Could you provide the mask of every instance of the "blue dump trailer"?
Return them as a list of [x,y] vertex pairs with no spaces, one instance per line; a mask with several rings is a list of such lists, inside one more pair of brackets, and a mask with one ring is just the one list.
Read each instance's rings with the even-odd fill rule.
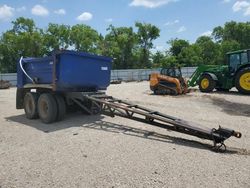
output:
[[33,87],[42,87],[46,86],[57,92],[64,91],[62,92],[69,91],[67,92],[94,91],[105,90],[109,86],[110,80],[111,58],[89,54],[88,53],[69,51],[57,51],[51,57],[37,58],[26,58],[22,59],[19,63],[17,67],[18,76],[18,80],[17,84],[18,88]]
[[232,136],[240,138],[242,133],[229,129],[220,127],[217,129],[205,128],[196,124],[196,125],[181,119],[158,112],[141,106],[108,96],[104,93],[110,83],[111,58],[80,52],[64,50],[53,52],[50,57],[36,58],[21,58],[17,65],[17,76],[16,109],[24,109],[27,119],[33,119],[40,118],[43,123],[52,123],[63,119],[68,109],[81,110],[91,115],[100,113],[114,117],[119,116],[148,124],[166,129],[183,133],[205,139],[212,140],[214,144],[213,148],[216,150],[226,149],[224,141]]
[[66,50],[52,52],[51,56],[39,58],[21,58],[17,66],[17,82],[16,105],[17,109],[24,109],[27,118],[34,119],[39,117],[45,123],[51,123],[63,119],[64,116],[68,107],[72,107],[76,104],[81,106],[81,92],[88,93],[88,92],[95,93],[106,90],[110,83],[110,72],[112,59],[108,57],[100,56],[82,52],[78,52]]

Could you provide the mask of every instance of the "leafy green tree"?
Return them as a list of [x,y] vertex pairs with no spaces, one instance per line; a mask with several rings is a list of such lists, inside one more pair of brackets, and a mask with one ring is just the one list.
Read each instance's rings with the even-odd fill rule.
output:
[[57,24],[49,23],[47,30],[45,31],[44,38],[44,44],[48,53],[53,50],[64,49],[68,49],[70,45],[70,30],[71,30],[70,26],[65,25],[61,25]]
[[108,56],[108,54],[110,47],[108,45],[107,41],[106,41],[104,36],[101,34],[99,34],[99,39],[97,43],[97,46],[96,53],[100,55],[107,56]]
[[[10,42],[7,38],[6,33],[5,36],[1,38],[0,43],[0,67],[1,73],[15,72],[16,70],[16,63],[19,57],[18,52],[17,54],[16,49],[13,48]],[[8,41],[8,44],[5,42]],[[10,38],[12,38],[11,36]]]
[[9,31],[3,34],[3,39],[5,42],[5,44],[12,45],[12,48],[15,49],[18,54],[25,56],[38,56],[43,55],[44,49],[43,39],[42,34],[42,30],[36,27],[36,26],[33,20],[21,17],[16,19],[16,20],[12,22],[13,26],[13,28]]
[[165,65],[166,59],[166,57],[163,52],[157,51],[156,53],[152,55],[153,65],[153,67],[161,67],[164,63]]
[[214,43],[211,38],[211,37],[206,36],[202,36],[197,39],[195,44],[199,46],[201,50],[201,52],[200,54],[202,59],[202,63],[205,64],[216,64],[218,63],[218,59],[220,54],[220,48],[219,44]]
[[167,68],[177,66],[177,67],[181,65],[179,64],[176,56],[168,56],[164,59],[166,60],[162,62],[161,67],[163,68]]
[[202,56],[202,50],[199,45],[195,44],[193,44],[186,47],[182,49],[182,50],[177,57],[178,62],[179,66],[196,66],[202,63],[203,61],[201,54]]
[[188,41],[180,39],[175,39],[171,40],[167,42],[170,46],[169,53],[170,51],[170,54],[177,57],[181,52],[184,48],[186,48],[190,45]]
[[0,41],[0,50],[2,54],[2,56],[0,60],[1,64],[4,68],[2,69],[6,72],[12,72],[16,71],[16,63],[20,57],[21,56],[28,57],[32,57],[42,56],[44,53],[44,47],[42,33],[41,29],[38,29],[32,19],[28,19],[21,17],[16,19],[16,20],[12,22],[13,26],[12,29],[2,34]]
[[111,25],[110,25],[108,29],[106,30],[110,32],[105,36],[105,44],[108,48],[107,47],[108,50],[107,55],[108,55],[114,58],[113,67],[114,68],[121,69],[132,68],[135,66],[134,63],[135,60],[133,55],[137,40],[134,32],[132,27],[119,27],[117,28]]
[[82,51],[86,52],[95,53],[97,52],[97,47],[99,39],[99,35],[98,32],[89,26],[81,24],[78,24],[71,27],[70,38],[70,42],[71,46],[75,48],[78,51]]
[[78,24],[71,27],[67,25],[62,25],[50,23],[47,28],[43,30],[37,27],[34,20],[21,17],[12,22],[12,28],[0,35],[0,66],[1,72],[12,72],[16,71],[16,63],[21,56],[28,57],[40,57],[50,53],[50,51],[60,49],[69,49],[99,54],[114,58],[113,69],[141,68],[160,67],[179,66],[195,66],[201,64],[220,64],[225,62],[225,53],[232,51],[250,48],[250,22],[234,22],[236,21],[227,22],[222,26],[214,27],[212,37],[203,36],[198,38],[194,44],[190,44],[188,41],[181,39],[175,39],[168,41],[170,47],[166,54],[161,52],[151,53],[154,40],[158,38],[160,34],[160,29],[151,24],[136,22],[135,24],[136,32],[134,32],[133,27],[115,27],[111,25],[107,28],[108,33],[104,36],[100,34],[88,25]]
[[150,56],[150,51],[153,47],[153,41],[159,37],[160,35],[160,29],[155,26],[151,24],[136,22],[135,25],[137,28],[138,29],[137,34],[138,39],[140,56],[139,60],[140,66],[145,68],[149,68],[151,67]]
[[16,34],[28,32],[28,33],[32,33],[37,30],[36,25],[35,27],[35,22],[31,19],[26,18],[22,17],[17,18],[15,21],[12,22],[13,26],[12,30],[11,31]]
[[212,35],[214,38],[218,43],[222,42],[224,33],[224,31],[223,27],[219,26],[217,28],[216,26],[213,30]]
[[214,28],[213,33],[214,38],[219,42],[228,41],[235,41],[239,43],[241,48],[242,49],[249,48],[250,46],[250,22],[242,23],[244,22],[238,22],[233,21],[229,22],[226,22],[224,26],[222,28],[221,26]]

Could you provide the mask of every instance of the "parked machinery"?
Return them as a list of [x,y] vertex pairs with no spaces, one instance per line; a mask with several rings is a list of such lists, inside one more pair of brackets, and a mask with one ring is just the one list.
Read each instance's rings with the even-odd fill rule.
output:
[[250,94],[250,49],[246,50],[242,50],[227,53],[227,65],[200,65],[196,70],[188,81],[188,85],[192,87],[199,85],[200,92],[210,92],[216,89],[219,91],[228,91],[235,86],[239,92],[243,94]]
[[152,73],[150,76],[150,88],[154,93],[155,94],[166,94],[175,95],[186,94],[188,91],[187,81],[182,77],[182,73],[180,68],[170,67],[172,68],[163,68],[160,73]]
[[[213,141],[215,150],[225,146],[224,141],[233,136],[237,138],[241,138],[241,133],[230,129],[220,127],[217,129],[205,128],[166,114],[118,99],[108,96],[104,92],[110,83],[111,58],[81,52],[67,51],[62,51],[54,52],[52,56],[40,58],[21,58],[17,67],[17,78],[16,109],[24,109],[27,119],[33,119],[40,118],[45,123],[51,123],[62,120],[66,112],[66,109],[73,105],[90,115],[100,113],[113,117],[119,116],[166,129],[186,134]],[[180,84],[179,89],[184,90]]]

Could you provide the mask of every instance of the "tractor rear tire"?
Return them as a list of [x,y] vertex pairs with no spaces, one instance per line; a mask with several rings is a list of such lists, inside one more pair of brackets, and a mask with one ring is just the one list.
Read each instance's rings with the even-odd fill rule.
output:
[[38,93],[29,92],[25,94],[24,101],[24,108],[25,114],[28,119],[36,119],[40,116],[38,116],[37,103],[39,95]]
[[199,90],[202,92],[208,93],[213,91],[216,85],[216,83],[210,75],[206,74],[205,74],[203,75],[202,75],[199,81]]
[[249,95],[250,93],[250,67],[245,67],[247,68],[244,68],[237,73],[235,80],[235,85],[237,89],[241,94],[245,94]]
[[40,96],[38,100],[38,112],[39,116],[43,123],[44,123],[48,124],[53,122],[56,121],[57,116],[58,112],[58,109],[56,101],[53,95],[48,93],[45,93]]
[[66,106],[64,98],[60,95],[55,95],[55,97],[57,105],[58,113],[57,111],[57,116],[56,120],[59,121],[60,121],[65,117],[66,111]]

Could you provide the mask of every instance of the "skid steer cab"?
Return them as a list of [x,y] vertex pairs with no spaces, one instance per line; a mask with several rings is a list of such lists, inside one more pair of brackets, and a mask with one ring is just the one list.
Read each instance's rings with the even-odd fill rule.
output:
[[153,94],[170,95],[175,95],[186,94],[188,91],[187,81],[183,78],[182,74],[181,69],[180,67],[176,68],[177,67],[172,67],[168,68],[165,68],[161,69],[160,75],[159,73],[152,73],[150,76],[150,89],[155,93]]

